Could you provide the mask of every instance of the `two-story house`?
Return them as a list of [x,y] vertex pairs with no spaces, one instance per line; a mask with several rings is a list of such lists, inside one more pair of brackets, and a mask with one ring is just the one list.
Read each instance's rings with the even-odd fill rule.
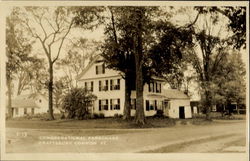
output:
[[[120,72],[110,69],[106,68],[101,56],[96,56],[87,66],[83,72],[79,75],[78,80],[78,85],[87,89],[93,92],[97,96],[97,100],[94,102],[93,107],[91,111],[93,113],[103,113],[105,117],[111,117],[117,114],[123,114],[124,105],[125,101],[125,81],[119,73]],[[164,79],[155,78],[152,82],[144,85],[144,108],[145,116],[153,116],[157,110],[163,110],[165,115],[170,117],[179,118],[179,114],[177,117],[176,115],[170,116],[171,112],[171,108],[170,104],[172,97],[171,99],[166,97],[166,93],[163,87],[165,83]],[[132,103],[131,116],[135,115],[136,107],[136,91],[132,91],[131,96],[131,105]],[[187,106],[184,112],[189,111],[188,108],[190,108],[190,103],[186,102],[185,105]],[[188,118],[192,115],[186,114],[183,118]],[[179,112],[179,109],[173,111]],[[183,108],[183,105],[180,106]]]

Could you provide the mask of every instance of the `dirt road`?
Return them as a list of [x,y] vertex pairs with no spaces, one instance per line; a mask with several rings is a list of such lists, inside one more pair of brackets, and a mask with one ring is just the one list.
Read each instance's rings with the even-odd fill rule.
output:
[[63,153],[87,153],[91,152],[106,153],[155,152],[190,152],[194,153],[199,152],[245,152],[246,123],[245,120],[239,120],[235,121],[219,121],[215,124],[198,126],[199,125],[179,125],[170,128],[136,129],[88,129],[80,130],[82,129],[28,129],[6,128],[6,152],[11,153],[48,153],[52,152]]

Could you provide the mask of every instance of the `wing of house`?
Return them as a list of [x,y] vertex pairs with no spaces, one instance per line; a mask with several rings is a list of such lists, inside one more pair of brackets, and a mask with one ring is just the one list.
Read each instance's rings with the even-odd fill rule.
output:
[[12,107],[13,117],[18,117],[26,115],[33,115],[39,113],[46,113],[48,109],[48,102],[45,96],[41,94],[37,93],[31,93],[33,94],[20,95],[16,97],[16,98],[12,100]]

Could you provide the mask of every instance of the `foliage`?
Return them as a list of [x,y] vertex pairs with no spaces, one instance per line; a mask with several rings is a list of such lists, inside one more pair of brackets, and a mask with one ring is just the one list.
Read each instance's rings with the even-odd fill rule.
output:
[[[232,36],[229,38],[227,43],[230,45],[234,45],[232,46],[236,49],[240,49],[242,46],[245,50],[246,46],[246,7],[240,6],[223,6],[221,7],[195,7],[196,10],[203,14],[214,13],[216,14],[216,17],[218,17],[218,14],[221,14],[225,16],[228,20],[229,21],[227,25],[228,30],[233,32]],[[218,18],[216,18],[215,20],[214,18],[214,23],[217,23],[219,21]]]
[[88,107],[92,107],[93,103],[93,102],[97,97],[88,91],[82,88],[73,88],[68,94],[67,93],[63,99],[63,104],[62,108],[68,113],[68,118],[72,119],[76,118],[77,119],[82,119],[85,117],[83,116],[89,113]]
[[98,48],[98,42],[94,41],[90,41],[86,39],[82,38],[78,39],[74,41],[72,40],[71,39],[72,43],[66,48],[70,48],[69,49],[65,56],[58,61],[57,64],[57,68],[63,71],[65,75],[63,79],[65,79],[65,82],[67,82],[67,88],[71,89],[72,88],[77,87],[78,81],[76,78],[78,77],[80,73],[84,70],[86,61],[87,61],[92,57],[94,56]]

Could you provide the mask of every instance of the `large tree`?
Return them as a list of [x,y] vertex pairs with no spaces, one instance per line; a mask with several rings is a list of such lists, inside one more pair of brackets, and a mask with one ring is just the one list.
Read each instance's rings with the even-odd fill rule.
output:
[[[193,65],[197,72],[201,88],[202,97],[202,101],[205,109],[206,115],[206,119],[210,119],[210,115],[211,107],[213,104],[213,97],[214,81],[216,73],[218,70],[220,65],[223,64],[223,59],[227,54],[229,48],[241,48],[239,47],[245,44],[243,40],[241,44],[236,44],[232,41],[232,37],[236,38],[234,33],[227,29],[226,26],[230,26],[235,22],[230,21],[224,22],[226,21],[221,21],[224,17],[218,13],[218,8],[214,7],[210,8],[211,7],[195,7],[199,14],[201,14],[202,19],[199,24],[193,26],[194,30],[194,38],[198,48],[196,48],[189,53],[188,58]],[[242,30],[238,28],[237,30],[241,30],[242,34],[240,34],[239,38],[244,39],[244,26]],[[238,24],[238,20],[234,25],[244,25],[244,19],[243,17],[241,24]],[[233,11],[238,12],[237,9]],[[239,12],[245,12],[244,10]]]
[[144,124],[145,122],[144,116],[143,101],[143,85],[146,79],[146,77],[143,78],[142,71],[147,69],[143,68],[144,60],[144,56],[148,49],[146,47],[152,39],[151,40],[152,35],[148,33],[150,33],[151,28],[149,27],[152,16],[153,10],[157,10],[157,7],[109,7],[110,17],[110,23],[107,24],[105,30],[105,34],[107,38],[105,42],[104,47],[103,57],[104,57],[108,67],[112,68],[121,72],[122,75],[125,80],[125,100],[124,115],[124,119],[128,119],[130,116],[130,98],[131,90],[135,88],[137,92],[136,99],[136,112],[136,122]]
[[85,29],[89,27],[95,25],[91,22],[95,21],[95,14],[96,12],[92,10],[92,7],[23,7],[22,9],[23,11],[19,18],[23,20],[23,23],[27,30],[34,39],[38,41],[42,47],[43,53],[47,58],[49,75],[48,84],[49,111],[49,116],[52,121],[54,119],[53,112],[53,93],[54,71],[54,65],[58,60],[62,52],[66,39],[73,27],[77,25],[81,25]]
[[170,75],[176,75],[176,71],[181,69],[179,63],[181,59],[182,52],[184,51],[188,44],[192,44],[192,34],[189,34],[189,27],[178,27],[172,24],[169,19],[172,16],[167,12],[162,10],[158,7],[109,7],[110,17],[109,16],[110,21],[106,25],[105,31],[106,39],[104,45],[104,49],[103,56],[108,67],[120,71],[125,81],[125,96],[124,119],[130,118],[130,100],[131,90],[136,88],[138,102],[137,107],[136,123],[145,123],[143,113],[143,101],[143,85],[151,80],[151,76],[158,76],[166,78]]

